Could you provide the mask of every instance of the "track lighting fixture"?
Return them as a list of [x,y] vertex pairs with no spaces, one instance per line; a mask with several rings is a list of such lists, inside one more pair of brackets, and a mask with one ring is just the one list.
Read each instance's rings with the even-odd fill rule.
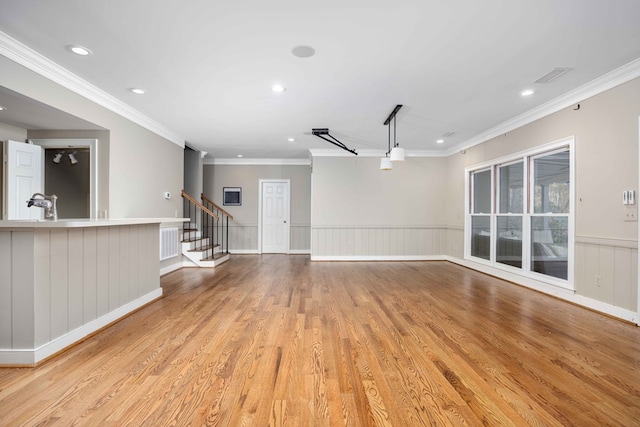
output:
[[53,163],[58,164],[59,164],[65,152],[63,151],[59,151],[61,152],[56,153],[53,158]]
[[68,156],[71,164],[74,165],[78,163],[78,161],[76,157],[77,152],[75,151],[71,153],[70,152]]
[[[63,150],[57,152],[54,156],[52,160],[54,164],[60,164],[62,160],[63,156],[67,153]],[[77,157],[77,151],[74,151],[67,154],[68,157],[71,165],[76,165],[79,161]]]

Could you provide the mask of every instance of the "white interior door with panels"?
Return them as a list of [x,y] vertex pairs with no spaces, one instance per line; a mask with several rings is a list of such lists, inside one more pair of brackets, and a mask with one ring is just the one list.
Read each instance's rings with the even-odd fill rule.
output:
[[260,221],[259,226],[259,245],[260,253],[289,253],[290,239],[290,180],[259,180],[260,187],[259,212]]
[[6,165],[6,218],[11,220],[20,219],[42,219],[44,210],[37,208],[28,208],[27,202],[35,192],[44,193],[43,157],[43,149],[39,146],[10,140],[5,143]]

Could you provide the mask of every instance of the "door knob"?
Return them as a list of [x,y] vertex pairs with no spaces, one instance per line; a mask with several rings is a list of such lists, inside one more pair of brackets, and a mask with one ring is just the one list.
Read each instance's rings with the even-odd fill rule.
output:
[[284,224],[285,223],[288,221],[284,220]]

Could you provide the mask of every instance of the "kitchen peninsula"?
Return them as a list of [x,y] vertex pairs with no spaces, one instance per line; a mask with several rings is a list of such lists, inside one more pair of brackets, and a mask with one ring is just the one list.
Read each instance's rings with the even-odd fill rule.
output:
[[182,222],[183,218],[163,218],[133,219],[88,219],[49,221],[19,220],[0,221],[0,366],[32,366],[139,308],[161,297],[159,266],[159,229],[161,223]]

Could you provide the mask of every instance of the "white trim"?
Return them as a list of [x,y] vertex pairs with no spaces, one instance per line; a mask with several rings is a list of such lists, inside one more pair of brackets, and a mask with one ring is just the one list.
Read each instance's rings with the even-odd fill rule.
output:
[[181,261],[165,267],[164,267],[160,269],[160,275],[161,277],[174,271],[176,271],[184,267],[184,261]]
[[232,249],[229,250],[230,254],[250,255],[256,255],[260,254],[258,250],[259,249],[239,249],[231,250]]
[[628,63],[597,78],[579,87],[541,105],[535,108],[508,120],[473,137],[464,142],[453,147],[445,152],[447,156],[462,151],[519,128],[592,97],[632,80],[640,76],[640,58]]
[[183,148],[185,144],[185,138],[174,132],[147,116],[57,64],[6,34],[0,31],[0,54],[36,73],[76,93],[101,106],[149,130]]
[[638,241],[629,239],[620,239],[606,238],[587,236],[576,236],[575,243],[585,244],[589,245],[608,246],[621,248],[638,249]]
[[126,304],[98,318],[39,347],[32,349],[0,349],[0,365],[32,365],[41,361],[72,345],[93,333],[120,319],[126,315],[155,300],[162,296],[162,288],[158,288],[153,291]]
[[446,255],[403,255],[389,256],[385,255],[367,256],[315,256],[311,255],[311,261],[387,261],[391,261],[395,262],[400,261],[444,261],[448,260]]
[[449,256],[445,256],[446,260],[454,263],[506,281],[512,282],[518,285],[541,292],[595,311],[637,324],[640,324],[640,312],[635,312],[580,295],[571,290],[551,285],[531,278],[485,266],[470,260],[464,260]]
[[295,166],[307,166],[311,165],[311,159],[278,159],[266,158],[262,159],[258,158],[215,158],[213,159],[205,159],[203,162],[204,165],[264,165]]
[[564,147],[575,141],[575,135],[570,135],[565,137],[564,137],[545,144],[513,153],[465,167],[465,176],[468,172],[488,168],[492,166],[517,160],[522,157],[533,156]]
[[[636,293],[637,305],[637,312],[640,313],[640,256],[640,252],[639,250],[638,258],[636,266],[637,274],[638,275],[637,280],[638,288]],[[640,148],[640,115],[638,121],[638,134],[639,138],[638,143]],[[640,156],[636,165],[636,171],[640,166]],[[638,241],[640,241],[640,227],[638,227]],[[640,190],[640,173],[639,176],[639,188]],[[636,246],[637,248],[637,241]],[[640,149],[639,152],[640,154]]]
[[290,248],[289,254],[292,255],[309,255],[311,254],[311,250],[309,249],[295,249],[291,250]]
[[[452,228],[445,225],[365,225],[359,224],[357,225],[316,225],[310,226],[311,230],[324,229],[447,229]],[[463,229],[460,226],[459,229]]]

